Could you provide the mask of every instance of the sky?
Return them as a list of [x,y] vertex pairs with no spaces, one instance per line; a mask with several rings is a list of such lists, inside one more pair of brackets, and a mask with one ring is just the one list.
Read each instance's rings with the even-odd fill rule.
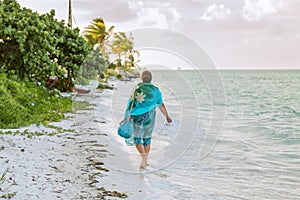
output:
[[[213,62],[218,69],[300,69],[300,0],[165,0],[72,0],[73,16],[73,25],[79,27],[82,31],[95,17],[102,17],[108,26],[115,26],[115,31],[128,31],[145,28],[158,28],[173,31],[183,35],[201,46]],[[52,9],[56,9],[56,17],[67,21],[68,11],[68,0],[45,0],[41,1],[25,0],[17,0],[21,5],[42,13],[48,12]],[[174,62],[178,62],[177,66],[183,63],[177,59],[172,59],[170,55],[170,60]],[[146,56],[141,56],[141,61],[146,60]],[[158,60],[165,60],[157,55]]]

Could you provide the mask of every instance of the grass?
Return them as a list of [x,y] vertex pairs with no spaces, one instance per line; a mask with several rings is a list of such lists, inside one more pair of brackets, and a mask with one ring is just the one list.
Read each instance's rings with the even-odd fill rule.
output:
[[0,74],[0,129],[14,128],[18,128],[24,126],[32,124],[38,124],[47,121],[51,122],[55,121],[59,121],[65,117],[63,113],[70,112],[73,110],[72,102],[70,98],[64,98],[60,96],[58,92],[54,91],[50,91],[44,87],[38,86],[31,82],[22,82],[14,80],[8,79],[4,74]]
[[[73,101],[69,98],[65,98],[61,97],[58,91],[50,90],[40,86],[38,86],[31,82],[24,82],[8,79],[4,74],[0,74],[0,135],[2,134],[21,135],[30,138],[43,135],[53,136],[60,133],[69,132],[75,132],[75,129],[66,129],[57,126],[51,125],[51,122],[58,122],[65,118],[66,118],[64,113],[73,113],[77,110],[91,110],[95,105],[85,101]],[[7,129],[14,129],[27,126],[33,124],[42,125],[53,130],[49,131],[42,130],[33,132],[26,129],[24,131],[16,130],[4,130]]]
[[89,110],[93,109],[90,107],[95,106],[95,104],[91,104],[87,101],[73,101],[73,106],[74,110]]

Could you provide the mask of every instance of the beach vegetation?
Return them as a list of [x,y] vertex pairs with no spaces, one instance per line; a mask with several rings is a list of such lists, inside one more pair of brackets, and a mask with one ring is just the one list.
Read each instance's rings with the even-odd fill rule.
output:
[[[117,32],[113,33],[114,26],[107,27],[103,19],[104,18],[96,18],[84,29],[83,35],[87,42],[93,47],[94,53],[89,57],[87,63],[96,63],[91,65],[87,65],[81,70],[85,70],[89,73],[84,74],[91,74],[93,77],[97,76],[98,80],[103,80],[107,81],[111,77],[115,77],[120,80],[127,80],[133,78],[138,77],[138,71],[137,73],[139,59],[138,61],[139,54],[140,55],[138,51],[134,49],[134,39],[132,34],[127,34],[123,32]],[[87,75],[85,75],[86,79],[91,78]],[[101,58],[103,62],[99,62]],[[94,62],[96,59],[98,62]],[[103,86],[99,86],[100,88]]]
[[96,106],[95,104],[90,104],[90,102],[86,101],[75,101],[74,100],[73,105],[74,110],[91,110],[91,107]]
[[64,113],[69,112],[73,110],[72,102],[70,98],[64,98],[60,96],[60,93],[53,90],[49,90],[45,87],[39,86],[32,82],[28,81],[24,81],[22,82],[10,79],[4,74],[0,74],[0,129],[11,128],[16,128],[27,125],[41,123],[45,121],[59,121],[64,118]]
[[131,32],[127,36],[125,32],[118,32],[113,34],[113,40],[110,45],[113,54],[119,55],[118,56],[118,58],[114,60],[118,63],[119,63],[118,67],[122,70],[128,71],[132,72],[131,71],[137,68],[139,68],[137,64],[140,61],[135,59],[137,56],[137,59],[140,55],[139,51],[135,50],[134,47],[134,38]]
[[114,26],[107,27],[103,19],[102,17],[93,19],[91,23],[85,29],[83,33],[83,35],[87,42],[91,45],[92,45],[94,49],[98,49],[100,52],[102,57],[106,63],[107,64],[109,64],[109,59],[108,55],[109,51],[108,46],[109,48],[108,41],[108,40],[111,36],[113,32]]
[[44,86],[54,86],[48,81],[50,77],[55,76],[57,81],[55,87],[62,91],[69,91],[74,85],[74,81],[81,66],[91,47],[79,33],[79,28],[73,29],[66,25],[64,20],[59,21],[55,17],[55,12],[53,9],[48,13],[42,15],[27,8],[22,8],[16,0],[3,0],[0,5],[0,73],[6,73],[8,77],[15,76],[22,81],[27,80],[38,83]]
[[[114,26],[107,27],[107,26],[102,18],[96,18],[91,23],[84,31],[81,37],[78,28],[73,29],[66,24],[64,20],[59,21],[55,17],[55,11],[51,9],[50,13],[40,14],[22,6],[15,0],[2,0],[0,6],[0,129],[15,128],[32,124],[50,124],[48,122],[59,121],[65,117],[64,113],[74,111],[74,105],[70,98],[65,98],[61,96],[61,92],[70,91],[74,91],[75,84],[88,84],[90,80],[97,78],[100,81],[98,89],[111,89],[114,87],[107,83],[108,78],[113,77],[122,80],[135,77],[131,74],[137,67],[139,53],[134,48],[133,36],[121,32],[113,33]],[[111,55],[116,55],[116,59],[110,60]]]
[[32,124],[48,123],[55,121],[59,121],[65,117],[64,113],[74,111],[72,102],[70,98],[65,98],[61,96],[61,91],[72,91],[74,86],[74,82],[83,63],[89,52],[92,48],[80,34],[78,28],[73,29],[65,24],[64,20],[60,21],[56,19],[54,10],[42,15],[27,8],[23,7],[15,0],[2,0],[0,6],[0,129],[15,128]]
[[114,87],[109,85],[110,84],[100,82],[98,85],[97,89],[101,90],[108,89],[112,90]]
[[83,36],[87,42],[92,46],[92,50],[83,63],[81,68],[78,73],[78,76],[76,80],[76,84],[87,85],[90,80],[94,80],[96,79],[101,80],[105,78],[105,72],[110,62],[109,59],[110,50],[109,49],[109,39],[113,33],[114,26],[107,27],[103,19],[104,18],[95,18],[85,29],[83,32]]
[[83,63],[79,71],[75,80],[75,82],[76,84],[85,85],[89,84],[90,81],[100,79],[100,80],[104,78],[104,74],[106,67],[106,62],[102,56],[100,51],[99,48],[100,47],[97,47],[90,52]]

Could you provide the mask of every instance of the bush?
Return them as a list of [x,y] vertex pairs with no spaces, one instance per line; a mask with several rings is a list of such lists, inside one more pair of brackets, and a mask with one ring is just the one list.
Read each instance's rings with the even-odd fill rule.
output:
[[32,124],[40,123],[46,121],[58,121],[65,117],[63,113],[72,111],[72,104],[71,99],[67,98],[63,98],[55,93],[52,92],[43,87],[35,85],[34,83],[27,81],[23,82],[19,82],[14,80],[8,79],[5,74],[0,74],[0,129],[9,128],[16,128]]
[[32,80],[30,81],[45,83],[50,76],[56,76],[60,80],[59,87],[63,90],[70,89],[73,85],[73,79],[75,78],[80,67],[91,48],[85,40],[79,34],[79,28],[72,29],[66,25],[64,21],[58,21],[55,17],[55,11],[52,10],[48,13],[42,15],[27,8],[21,8],[17,1],[13,0],[3,0],[0,4],[0,71],[9,75],[14,75],[18,77],[22,80]]

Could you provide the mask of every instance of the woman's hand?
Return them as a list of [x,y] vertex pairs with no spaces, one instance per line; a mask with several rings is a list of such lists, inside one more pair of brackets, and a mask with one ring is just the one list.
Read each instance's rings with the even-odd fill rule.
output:
[[166,108],[164,104],[163,104],[160,106],[159,107],[160,110],[166,118],[167,122],[170,122],[168,123],[172,122],[172,120],[169,116]]
[[168,115],[166,118],[167,122],[170,122],[168,123],[172,122],[172,120]]

